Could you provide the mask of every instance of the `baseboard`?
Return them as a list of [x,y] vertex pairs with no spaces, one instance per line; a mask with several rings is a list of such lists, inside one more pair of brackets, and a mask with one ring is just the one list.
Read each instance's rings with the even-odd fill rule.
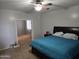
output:
[[8,48],[4,48],[0,49],[0,51],[6,50],[10,48],[9,46]]
[[0,49],[0,51],[6,50],[12,48],[16,48],[21,46],[19,44],[13,47],[9,47]]
[[19,43],[18,45],[11,47],[14,48],[20,47]]

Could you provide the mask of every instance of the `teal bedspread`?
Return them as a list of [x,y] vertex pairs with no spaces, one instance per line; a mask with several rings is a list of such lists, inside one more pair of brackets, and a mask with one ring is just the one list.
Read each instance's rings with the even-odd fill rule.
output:
[[45,54],[51,58],[51,59],[55,58],[53,59],[72,59],[78,52],[79,54],[79,40],[72,40],[59,37],[55,36],[50,36],[46,37],[41,37],[37,39],[33,40],[32,41],[32,46],[37,49],[41,52]]

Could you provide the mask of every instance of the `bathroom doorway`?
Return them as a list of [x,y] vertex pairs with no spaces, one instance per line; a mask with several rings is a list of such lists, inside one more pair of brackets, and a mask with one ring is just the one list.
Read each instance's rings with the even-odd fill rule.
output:
[[22,47],[30,43],[32,39],[32,29],[31,24],[32,26],[31,21],[32,20],[16,20],[16,23],[17,27],[16,25],[17,29],[17,40],[21,47]]

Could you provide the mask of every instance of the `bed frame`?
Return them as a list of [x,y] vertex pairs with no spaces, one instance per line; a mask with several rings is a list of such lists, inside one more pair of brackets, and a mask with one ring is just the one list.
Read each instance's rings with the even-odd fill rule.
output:
[[37,49],[32,46],[32,53],[36,55],[39,59],[51,59],[51,58],[41,52]]
[[73,33],[79,36],[79,27],[67,27],[59,26],[55,26],[53,32],[53,33],[58,32],[71,33]]
[[[79,27],[68,27],[58,26],[54,26],[54,28],[53,33],[57,32],[61,32],[61,31],[65,33],[73,33],[79,36]],[[41,52],[37,49],[32,46],[32,53],[38,56],[39,58],[40,59],[52,59],[50,58],[46,55]],[[78,54],[72,59],[79,59],[79,54]]]

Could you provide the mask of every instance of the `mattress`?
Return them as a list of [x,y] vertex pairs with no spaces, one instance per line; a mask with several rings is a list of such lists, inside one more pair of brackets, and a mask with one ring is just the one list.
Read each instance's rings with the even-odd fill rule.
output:
[[36,49],[50,57],[51,59],[55,58],[53,59],[72,59],[78,52],[79,54],[79,40],[70,40],[63,38],[55,36],[48,36],[46,37],[41,37],[32,41],[32,47],[36,48]]

